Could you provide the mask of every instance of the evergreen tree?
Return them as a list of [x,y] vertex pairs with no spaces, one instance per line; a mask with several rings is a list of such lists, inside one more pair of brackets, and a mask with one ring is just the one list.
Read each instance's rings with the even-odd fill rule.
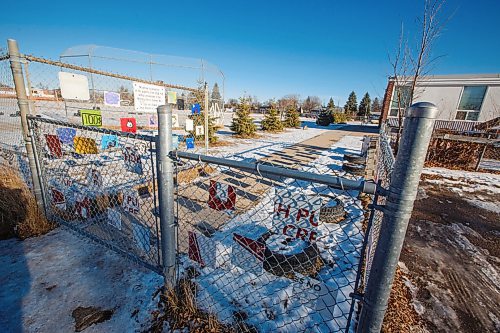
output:
[[[198,114],[190,115],[189,118],[193,120],[193,124],[194,126],[193,131],[188,132],[192,135],[191,136],[196,140],[194,141],[199,141],[204,142],[205,138],[205,133],[202,135],[196,135],[196,126],[201,126],[205,127],[205,116],[204,111],[203,111]],[[214,143],[217,142],[217,136],[215,135],[216,131],[213,117],[209,117],[208,122],[208,139],[210,143]]]
[[262,129],[263,130],[265,131],[278,132],[283,130],[283,124],[280,119],[280,115],[277,109],[275,104],[273,104],[268,112],[265,116],[261,123]]
[[256,130],[256,126],[253,121],[253,118],[250,117],[250,108],[249,99],[242,97],[239,101],[230,129],[236,133],[234,134],[245,136],[252,136]]
[[367,116],[370,114],[371,108],[371,100],[369,95],[367,91],[362,99],[359,106],[358,116]]
[[351,115],[357,112],[358,108],[357,99],[356,95],[354,91],[352,91],[349,96],[347,101],[344,107],[345,113]]
[[295,105],[291,105],[287,107],[285,115],[285,120],[284,124],[286,127],[293,128],[299,127],[301,126],[301,122],[299,118],[299,113],[296,108]]
[[332,112],[334,111],[335,107],[335,105],[332,97],[331,97],[327,105],[327,109]]
[[219,88],[217,83],[215,83],[212,90],[211,97],[211,102],[213,103],[217,103],[221,109],[222,107],[222,97],[220,93]]
[[382,107],[378,98],[379,97],[375,97],[375,98],[372,103],[371,110],[372,113],[381,113]]

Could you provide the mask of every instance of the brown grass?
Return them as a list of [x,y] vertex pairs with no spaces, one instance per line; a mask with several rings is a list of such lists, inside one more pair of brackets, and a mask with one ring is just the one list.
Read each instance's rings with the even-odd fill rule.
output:
[[55,227],[54,225],[45,218],[42,211],[38,207],[36,203],[35,198],[17,172],[9,168],[0,168],[0,179],[0,239],[15,237],[22,239],[38,236],[46,233]]
[[207,164],[203,165],[198,165],[188,169],[180,171],[177,176],[177,181],[179,184],[188,183],[192,182],[192,181],[201,176],[205,176],[210,174],[214,172],[216,170],[215,169]]
[[184,277],[175,288],[168,289],[165,293],[161,295],[159,305],[161,310],[153,314],[153,324],[149,331],[154,332],[162,332],[164,322],[168,322],[170,331],[179,330],[183,330],[187,328],[188,332],[202,333],[203,332],[220,332],[229,333],[242,332],[242,328],[240,324],[238,329],[223,324],[217,319],[215,315],[206,312],[198,308],[196,304],[196,287],[195,283]]

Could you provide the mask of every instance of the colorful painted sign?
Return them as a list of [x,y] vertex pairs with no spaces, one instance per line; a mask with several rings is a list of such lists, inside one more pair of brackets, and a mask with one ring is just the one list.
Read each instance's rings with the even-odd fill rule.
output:
[[122,151],[123,153],[124,161],[126,170],[137,174],[142,175],[143,173],[142,163],[141,160],[141,156],[138,151],[134,148],[130,147],[124,147]]
[[227,184],[223,184],[218,182],[214,180],[210,180],[209,195],[208,206],[211,208],[219,211],[224,210],[234,210],[236,201],[236,192],[233,186]]
[[104,103],[106,106],[119,107],[120,107],[120,93],[107,91],[104,91]]
[[155,115],[150,115],[149,118],[149,126],[152,127],[157,127],[158,125],[157,116]]
[[139,112],[150,113],[157,113],[157,107],[165,104],[165,88],[162,86],[147,84],[139,82],[133,82],[134,100],[134,105],[135,111]]
[[194,149],[195,147],[194,138],[186,138],[186,148],[189,149]]
[[82,121],[82,125],[87,126],[98,127],[102,127],[102,117],[101,110],[80,110],[81,117]]
[[319,214],[322,202],[322,198],[318,196],[309,196],[305,194],[293,192],[288,189],[277,190],[274,205],[274,209],[273,222],[280,232],[293,238],[300,238],[304,240],[314,241],[317,237],[317,228],[319,221]]
[[49,134],[45,134],[46,143],[50,154],[53,158],[60,158],[63,156],[62,151],[61,143],[58,136],[56,135]]
[[73,145],[74,138],[76,135],[76,129],[72,128],[66,128],[62,127],[64,128],[56,128],[56,133],[61,143],[66,144]]
[[200,114],[201,110],[201,107],[199,103],[195,103],[197,104],[193,104],[191,110],[193,115],[194,114]]
[[99,152],[98,151],[95,139],[85,137],[75,136],[74,139],[74,148],[76,153],[79,154],[96,154]]
[[137,129],[136,119],[134,118],[120,118],[121,127],[121,131],[123,132],[136,133]]
[[117,136],[115,135],[103,135],[101,139],[101,149],[104,150],[112,148],[119,147],[119,141]]

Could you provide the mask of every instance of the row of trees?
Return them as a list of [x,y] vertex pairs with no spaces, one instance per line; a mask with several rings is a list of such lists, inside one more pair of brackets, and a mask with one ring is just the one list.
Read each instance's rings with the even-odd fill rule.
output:
[[366,92],[358,106],[356,93],[353,90],[350,94],[346,103],[344,106],[344,112],[349,115],[366,116],[370,115],[372,113],[380,113],[382,108],[380,101],[377,97],[372,101],[368,92]]
[[[281,132],[285,127],[292,128],[300,127],[301,123],[299,117],[299,113],[297,110],[296,105],[292,104],[285,106],[286,110],[284,114],[280,114],[276,103],[273,103],[261,123],[262,130],[272,132]],[[250,99],[244,97],[239,100],[230,129],[235,132],[235,134],[247,137],[251,137],[256,132],[257,128],[253,118],[250,116],[251,110],[251,103]],[[281,120],[283,116],[285,120]]]

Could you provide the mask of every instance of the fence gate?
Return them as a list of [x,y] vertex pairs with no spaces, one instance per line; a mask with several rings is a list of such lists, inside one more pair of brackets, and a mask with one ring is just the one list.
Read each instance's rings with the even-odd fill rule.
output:
[[352,300],[364,239],[364,225],[368,219],[366,207],[358,197],[365,183],[361,180],[324,176],[313,170],[306,172],[275,167],[270,164],[254,164],[235,159],[225,159],[174,151],[173,157],[176,161],[176,212],[178,224],[178,277],[191,279],[197,285],[196,302],[203,310],[215,314],[224,323],[237,326],[239,331],[254,327],[259,332],[298,332],[302,331],[343,332],[347,329]]
[[154,152],[155,144],[154,137],[83,126],[37,117],[29,117],[29,126],[32,133],[43,193],[46,214],[48,218],[80,234],[90,238],[143,265],[158,272],[161,271],[159,226],[156,211],[157,199]]

